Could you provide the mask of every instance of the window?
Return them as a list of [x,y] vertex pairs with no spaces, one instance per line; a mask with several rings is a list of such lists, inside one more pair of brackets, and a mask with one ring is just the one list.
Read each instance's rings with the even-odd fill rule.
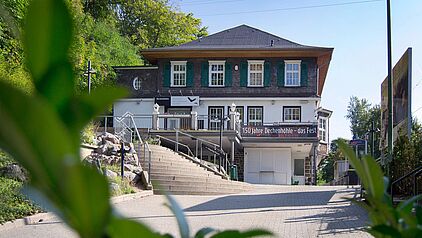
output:
[[263,123],[263,107],[248,107],[248,124],[251,125],[262,125]]
[[225,68],[225,61],[209,61],[209,86],[214,87],[219,87],[224,86],[224,82],[225,74],[224,76]]
[[301,118],[301,108],[299,107],[283,107],[283,121],[288,122],[300,122]]
[[319,118],[318,129],[319,127],[319,137],[320,141],[325,142],[327,142],[327,119],[325,118]]
[[294,159],[294,176],[304,176],[304,159]]
[[261,87],[263,86],[264,66],[264,61],[248,61],[248,86],[253,87]]
[[171,64],[171,86],[174,87],[185,87],[186,85],[186,61],[172,61]]
[[139,90],[141,87],[141,82],[138,77],[135,77],[133,80],[133,87],[135,90]]
[[301,61],[299,60],[291,61],[287,61],[286,59],[285,64],[285,86],[300,86],[300,76],[301,78],[300,71],[301,71],[300,68]]
[[221,117],[222,119],[224,112],[224,107],[209,107],[209,130],[220,130]]

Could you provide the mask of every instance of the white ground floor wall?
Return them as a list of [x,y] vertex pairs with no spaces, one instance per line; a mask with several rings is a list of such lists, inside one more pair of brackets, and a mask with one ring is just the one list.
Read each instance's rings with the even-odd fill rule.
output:
[[[244,148],[244,178],[245,182],[257,184],[278,184],[283,185],[292,184],[295,180],[300,184],[305,184],[304,169],[304,161],[305,157],[300,157],[292,156],[291,148]],[[295,159],[300,159],[295,163],[303,163],[303,176],[294,176]]]

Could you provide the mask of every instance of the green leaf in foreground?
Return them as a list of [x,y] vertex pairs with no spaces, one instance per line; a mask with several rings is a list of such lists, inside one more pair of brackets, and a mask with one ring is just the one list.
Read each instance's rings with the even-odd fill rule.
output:
[[262,236],[272,236],[274,235],[270,232],[265,230],[258,229],[254,229],[256,230],[251,230],[243,232],[235,230],[229,230],[218,233],[210,237],[213,238],[244,238]]

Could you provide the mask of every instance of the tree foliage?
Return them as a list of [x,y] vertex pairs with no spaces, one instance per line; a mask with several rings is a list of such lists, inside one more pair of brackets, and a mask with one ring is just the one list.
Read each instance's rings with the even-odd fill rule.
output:
[[317,175],[318,179],[318,184],[324,184],[329,182],[333,180],[334,178],[334,170],[335,162],[340,160],[344,160],[345,158],[340,149],[339,148],[339,144],[340,142],[347,143],[347,140],[342,138],[338,138],[336,139],[331,141],[330,150],[329,154],[321,161],[318,167]]
[[140,49],[178,45],[198,38],[207,35],[206,27],[201,27],[201,20],[194,17],[191,13],[186,14],[171,7],[168,0],[134,0],[132,1],[121,1],[118,6],[118,13],[119,25],[122,33],[130,39],[132,43],[136,45]]
[[[350,99],[347,109],[347,113],[346,117],[350,122],[350,129],[353,135],[361,139],[365,139],[366,135],[370,135],[369,132],[371,129],[371,125],[374,121],[374,129],[378,132],[374,132],[374,157],[377,158],[381,155],[379,148],[379,131],[381,127],[381,112],[379,104],[372,105],[365,98],[361,99],[353,95]],[[370,142],[371,138],[367,136],[368,142]],[[369,147],[371,147],[371,143],[368,143]]]
[[[143,65],[139,51],[146,48],[168,46],[184,43],[207,34],[206,28],[201,26],[201,20],[190,14],[186,14],[171,6],[169,1],[161,0],[114,1],[104,0],[76,0],[66,2],[71,11],[73,22],[74,39],[70,49],[69,54],[77,80],[75,87],[80,91],[87,91],[87,77],[83,75],[86,70],[88,60],[92,61],[92,66],[96,71],[92,78],[92,88],[100,86],[113,84],[116,76],[112,66],[131,65]],[[0,22],[0,76],[9,76],[2,79],[28,93],[33,92],[33,85],[29,76],[28,71],[25,67],[25,58],[20,38],[20,34],[30,0],[3,0],[0,10],[1,15]]]
[[[27,66],[34,84],[34,94],[27,95],[0,81],[0,143],[0,148],[4,150],[26,168],[30,176],[29,193],[49,204],[66,223],[82,237],[173,237],[169,235],[162,236],[145,225],[132,220],[123,218],[113,212],[110,202],[110,190],[106,178],[95,169],[84,165],[80,158],[80,131],[96,116],[115,100],[126,95],[125,90],[115,87],[106,87],[94,90],[91,94],[81,93],[76,95],[74,73],[68,53],[73,39],[72,32],[72,18],[67,6],[62,0],[32,0],[27,15],[25,26],[24,46]],[[203,228],[194,237],[251,237],[272,235],[268,231],[257,229],[244,232],[234,231],[219,231],[209,228]],[[192,237],[182,210],[172,198],[168,195],[169,207],[176,216],[182,238]]]
[[[389,165],[390,171],[391,180],[393,181],[403,176],[413,170],[422,165],[422,125],[415,120],[412,125],[412,133],[410,138],[406,135],[400,135],[395,142],[394,146],[393,155],[393,159]],[[403,196],[411,194],[412,190],[413,184],[412,178],[410,177],[397,184],[398,185],[394,187],[395,193]],[[420,187],[422,181],[419,178],[418,182]]]

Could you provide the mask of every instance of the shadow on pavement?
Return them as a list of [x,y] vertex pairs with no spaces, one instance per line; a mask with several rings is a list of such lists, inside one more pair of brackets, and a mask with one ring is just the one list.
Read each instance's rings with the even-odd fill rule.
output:
[[308,216],[296,217],[286,219],[285,223],[299,223],[303,224],[310,223],[321,223],[320,228],[318,231],[320,235],[328,234],[333,235],[331,234],[349,233],[355,231],[363,230],[367,227],[367,223],[368,219],[365,210],[354,204],[350,204],[350,202],[344,201],[342,206],[340,202],[331,207],[327,207],[326,212]]
[[335,193],[335,191],[311,191],[309,192],[296,192],[286,193],[264,194],[242,195],[232,195],[221,197],[184,209],[185,212],[202,211],[229,210],[242,209],[267,208],[293,206],[307,206],[326,205],[331,198]]

